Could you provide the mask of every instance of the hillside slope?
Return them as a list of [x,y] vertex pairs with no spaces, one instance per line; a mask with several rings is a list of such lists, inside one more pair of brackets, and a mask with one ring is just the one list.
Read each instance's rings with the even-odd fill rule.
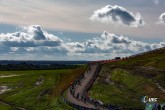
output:
[[[129,58],[128,59],[113,63],[119,66],[142,66],[149,67],[149,66],[160,69],[165,69],[165,48],[161,48],[159,49],[158,49],[151,51],[143,53],[133,56],[132,56]],[[110,65],[112,65],[111,63]]]
[[36,70],[16,71],[0,71],[0,110],[19,110],[18,107],[20,107],[24,108],[28,110],[72,110],[72,108],[65,104],[60,97],[62,91],[66,89],[70,84],[72,82],[81,74],[86,70],[86,65],[82,65],[81,67],[74,69],[67,69],[47,70]]
[[141,54],[134,56],[128,58],[117,62],[109,63],[106,64],[102,66],[99,77],[98,76],[97,80],[89,93],[94,98],[102,101],[107,104],[112,104],[124,107],[135,108],[144,108],[145,105],[141,102],[141,98],[146,95],[150,96],[151,97],[157,97],[159,103],[165,102],[165,48],[161,48],[163,49],[159,49]]

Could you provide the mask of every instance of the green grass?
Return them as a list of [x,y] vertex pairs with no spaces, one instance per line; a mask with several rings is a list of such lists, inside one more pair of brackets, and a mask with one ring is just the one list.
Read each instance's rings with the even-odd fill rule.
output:
[[[148,53],[134,57],[123,60],[122,61],[114,62],[103,65],[100,71],[100,74],[89,93],[90,93],[91,97],[102,101],[106,104],[111,104],[127,108],[127,107],[134,108],[139,108],[144,109],[145,105],[141,102],[141,98],[146,95],[150,96],[151,97],[156,97],[158,98],[158,102],[161,103],[165,102],[165,93],[162,92],[153,81],[157,81],[161,86],[165,88],[165,58],[165,49],[162,49],[157,51]],[[110,82],[106,82],[108,77]]]
[[159,98],[159,102],[161,102],[165,101],[162,96],[163,95],[155,84],[149,79],[144,78],[139,76],[135,76],[131,74],[125,70],[121,69],[115,69],[111,72],[109,80],[115,84],[108,84],[100,82],[95,84],[90,91],[91,96],[96,99],[98,99],[102,101],[106,104],[111,104],[124,107],[139,108],[144,108],[144,104],[141,101],[142,96],[148,95]]
[[[62,91],[66,89],[70,84],[73,81],[86,69],[86,66],[82,66],[82,67],[75,69],[46,70],[37,70],[31,71],[33,70],[25,71],[0,71],[0,76],[7,75],[11,75],[16,74],[14,75],[19,75],[21,76],[17,76],[2,78],[0,78],[0,86],[7,86],[10,90],[5,92],[5,93],[0,95],[0,100],[2,100],[16,106],[21,107],[32,110],[47,110],[45,109],[54,110],[69,110],[73,109],[71,108],[65,104],[60,100],[60,95]],[[42,78],[43,82],[44,83],[38,86],[37,87],[36,82],[41,80]]]
[[9,106],[0,104],[0,110],[11,110],[13,109]]
[[[156,81],[162,86],[165,88],[165,73],[164,75],[165,71],[165,48],[155,51],[152,51],[145,54],[140,55],[135,57],[130,58],[120,61],[111,63],[104,65],[105,68],[109,68],[113,66],[119,68],[124,68],[124,69],[126,68],[131,71],[132,71],[133,74],[139,75],[143,77],[150,78],[151,78]],[[139,70],[136,70],[137,67],[139,67]],[[152,76],[154,77],[151,77]]]
[[116,106],[129,107],[133,107],[137,108],[138,106],[138,108],[143,106],[143,105],[140,101],[139,95],[138,97],[134,92],[127,90],[129,89],[123,88],[122,88],[118,85],[108,85],[104,83],[100,84],[102,83],[96,83],[94,87],[93,86],[91,90],[90,91],[90,96],[96,99],[98,99],[102,101],[103,103],[107,104],[111,104]]
[[[158,50],[154,52],[155,51],[152,51],[148,53],[144,54],[134,57],[124,60],[112,63],[110,65],[125,66],[143,66],[147,67],[149,66],[154,67],[158,69],[165,69],[165,47],[164,49]],[[107,65],[109,65],[108,63]]]

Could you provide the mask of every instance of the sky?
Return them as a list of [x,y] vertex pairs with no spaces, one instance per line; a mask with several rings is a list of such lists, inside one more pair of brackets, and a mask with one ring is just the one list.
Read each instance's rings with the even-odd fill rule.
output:
[[0,60],[97,60],[110,59],[119,56],[123,57],[151,50],[165,46],[165,1],[163,0],[0,0]]

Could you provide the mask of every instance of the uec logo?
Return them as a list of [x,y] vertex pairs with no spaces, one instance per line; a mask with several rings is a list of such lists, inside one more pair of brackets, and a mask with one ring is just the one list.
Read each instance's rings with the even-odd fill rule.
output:
[[152,102],[157,102],[158,98],[151,98],[147,96],[145,96],[142,98],[142,102],[145,103],[152,103],[150,102],[154,103]]

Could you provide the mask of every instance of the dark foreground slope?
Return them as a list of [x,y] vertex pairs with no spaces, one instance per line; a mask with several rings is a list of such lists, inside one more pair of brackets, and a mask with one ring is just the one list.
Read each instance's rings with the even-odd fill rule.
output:
[[121,61],[110,63],[103,65],[98,78],[94,85],[90,91],[90,94],[93,98],[98,99],[107,104],[112,104],[124,107],[135,108],[144,108],[145,104],[141,102],[142,97],[148,95],[146,96],[153,97],[157,97],[159,103],[164,103],[165,101],[165,52],[165,48],[141,54],[128,58]]

